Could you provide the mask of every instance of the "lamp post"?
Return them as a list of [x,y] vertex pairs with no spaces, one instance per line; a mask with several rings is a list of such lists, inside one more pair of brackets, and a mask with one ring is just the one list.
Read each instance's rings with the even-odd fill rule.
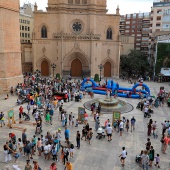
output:
[[36,79],[38,82],[38,77],[40,76],[41,72],[41,71],[37,69],[34,73],[36,75]]
[[52,63],[54,64],[51,64],[51,68],[53,69],[53,79],[54,77],[54,71],[56,67],[56,64]]
[[101,74],[102,70],[104,67],[101,63],[100,65],[98,65],[99,70],[100,68],[100,82],[101,80]]

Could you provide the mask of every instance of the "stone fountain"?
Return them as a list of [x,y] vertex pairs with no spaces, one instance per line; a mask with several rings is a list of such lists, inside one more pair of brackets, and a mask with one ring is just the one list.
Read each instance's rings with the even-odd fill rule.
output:
[[84,107],[89,110],[90,110],[92,102],[93,103],[100,103],[101,107],[101,112],[104,113],[113,113],[113,111],[118,111],[122,113],[126,113],[131,111],[132,109],[133,111],[133,106],[128,103],[125,102],[116,98],[108,96],[107,94],[106,97],[102,98],[97,98],[92,100],[85,103],[84,102]]

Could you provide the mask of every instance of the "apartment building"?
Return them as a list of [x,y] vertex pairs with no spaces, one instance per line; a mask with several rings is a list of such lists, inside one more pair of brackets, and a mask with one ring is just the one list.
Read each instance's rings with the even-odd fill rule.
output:
[[20,20],[19,18],[20,24],[20,39],[21,43],[31,43],[32,41],[32,34],[34,22],[33,11],[33,7],[32,9],[33,5],[31,4],[25,4],[21,7],[20,8]]
[[161,35],[165,35],[170,33],[170,0],[161,0],[163,1],[153,2],[153,7],[151,9],[151,17],[150,15],[151,20],[150,31],[149,48],[149,55],[150,63],[154,68],[156,57],[157,39],[158,36]]
[[142,51],[147,57],[148,55],[148,43],[149,39],[150,21],[150,13],[148,12],[149,13],[144,13],[126,14],[125,16],[121,16],[120,19],[120,27],[119,25],[120,33],[121,35],[130,36],[134,36],[134,49]]

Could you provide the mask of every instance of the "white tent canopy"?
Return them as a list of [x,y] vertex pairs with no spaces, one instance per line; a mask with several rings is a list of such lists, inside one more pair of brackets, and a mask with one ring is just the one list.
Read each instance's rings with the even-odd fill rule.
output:
[[163,74],[163,76],[170,76],[170,68],[161,68],[161,74]]

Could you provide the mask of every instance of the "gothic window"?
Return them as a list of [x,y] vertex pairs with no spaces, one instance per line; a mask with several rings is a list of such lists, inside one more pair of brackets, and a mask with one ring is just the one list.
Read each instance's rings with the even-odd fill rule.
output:
[[87,0],[82,0],[82,4],[87,4]]
[[44,25],[41,29],[41,38],[47,38],[47,29]]
[[75,0],[75,4],[80,4],[80,0]]
[[68,0],[68,4],[73,4],[73,0]]
[[109,28],[107,30],[107,39],[112,39],[112,30],[113,29]]

